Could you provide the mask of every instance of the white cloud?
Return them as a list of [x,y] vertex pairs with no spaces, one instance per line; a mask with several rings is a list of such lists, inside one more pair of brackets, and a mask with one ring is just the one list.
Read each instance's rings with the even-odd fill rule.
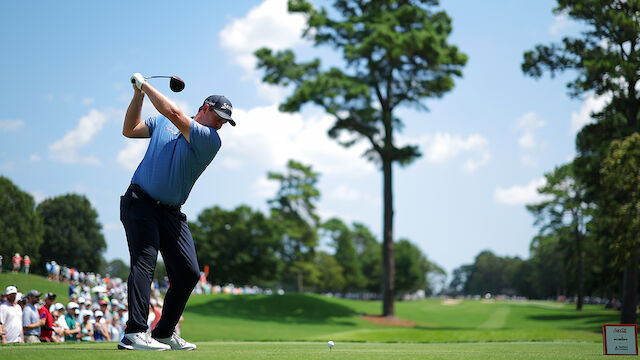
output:
[[534,112],[529,112],[517,119],[518,128],[524,132],[518,140],[520,147],[524,150],[531,150],[537,148],[539,144],[536,138],[536,130],[545,126],[545,122],[539,118],[539,116]]
[[231,53],[231,60],[249,72],[255,68],[256,59],[252,52],[262,47],[266,47],[276,50],[281,50],[295,45],[302,42],[301,35],[305,25],[305,18],[299,14],[289,14],[287,10],[287,0],[266,0],[250,10],[244,18],[236,19],[232,21],[219,32],[221,47]]
[[0,131],[7,132],[15,131],[19,129],[25,125],[25,121],[16,119],[15,120],[9,119],[5,120],[0,120]]
[[546,197],[538,193],[538,188],[542,187],[546,185],[546,178],[542,177],[542,178],[532,180],[526,185],[517,185],[507,188],[498,187],[494,192],[494,201],[497,203],[507,205],[522,205],[536,203],[546,200]]
[[245,70],[245,80],[252,81],[258,94],[263,98],[276,102],[282,99],[286,89],[281,87],[267,84],[262,82],[259,73],[256,69],[257,61],[254,52],[260,48],[267,47],[275,51],[286,49],[304,43],[301,36],[306,23],[304,16],[299,14],[291,14],[287,12],[287,0],[267,0],[250,10],[245,17],[233,20],[219,32],[220,45],[229,55],[230,61]]
[[366,143],[359,143],[348,149],[341,146],[326,135],[327,130],[333,125],[332,117],[317,115],[302,115],[298,113],[290,114],[279,112],[276,104],[268,106],[254,108],[250,110],[234,109],[234,118],[238,124],[235,128],[226,127],[221,130],[223,157],[232,156],[241,160],[245,163],[254,162],[266,168],[276,171],[284,170],[287,160],[293,159],[308,165],[313,165],[313,170],[324,174],[338,174],[349,177],[359,177],[377,172],[376,167],[361,156],[367,148]]
[[468,157],[464,162],[464,170],[470,173],[475,171],[490,160],[491,156],[488,145],[487,139],[478,134],[472,134],[465,137],[459,134],[454,134],[437,132],[437,133],[427,135],[414,139],[398,136],[398,144],[417,144],[423,152],[423,160],[430,164],[442,164],[450,161],[458,157]]
[[131,171],[135,170],[142,159],[143,158],[149,143],[149,139],[126,139],[126,145],[124,149],[119,152],[117,156],[116,161],[123,169]]
[[49,146],[50,156],[53,160],[68,164],[78,163],[83,164],[96,165],[101,162],[93,155],[83,155],[79,154],[79,150],[86,145],[90,143],[93,138],[102,128],[107,121],[109,117],[106,112],[102,112],[93,108],[88,115],[84,116],[80,119],[76,128],[66,133],[63,138],[55,142]]
[[105,223],[103,226],[103,230],[105,231],[109,231],[120,230],[122,226],[120,223]]
[[257,197],[265,199],[274,197],[278,189],[278,184],[276,181],[270,180],[265,177],[260,177],[252,183],[251,188],[253,192]]
[[45,194],[41,191],[40,190],[36,190],[29,193],[33,196],[33,197],[36,203],[36,205],[40,203],[46,199],[47,198]]
[[231,156],[225,156],[221,161],[222,166],[223,166],[228,169],[240,169],[244,167],[244,163],[241,159]]
[[95,99],[93,98],[83,98],[82,102],[83,102],[84,105],[90,105],[94,103],[95,101]]
[[360,199],[362,196],[358,190],[351,188],[344,184],[340,184],[331,191],[328,195],[329,198],[342,201],[352,201]]
[[564,30],[571,28],[574,24],[569,18],[567,12],[562,12],[554,17],[554,22],[550,25],[549,30],[549,34],[556,36],[560,35]]
[[589,94],[586,98],[581,106],[579,112],[572,112],[571,117],[571,128],[570,133],[573,135],[577,134],[584,126],[596,122],[590,115],[593,113],[601,111],[611,100],[611,95],[597,96],[593,94]]
[[32,154],[31,156],[30,154],[29,161],[32,162],[37,162],[41,161],[41,157],[40,156],[36,154]]
[[520,159],[521,164],[532,167],[537,165],[537,154],[546,147],[546,142],[538,140],[537,134],[537,130],[545,126],[545,122],[541,119],[537,113],[533,112],[528,112],[516,119],[517,125],[517,129],[522,133],[518,139],[518,143],[522,152]]

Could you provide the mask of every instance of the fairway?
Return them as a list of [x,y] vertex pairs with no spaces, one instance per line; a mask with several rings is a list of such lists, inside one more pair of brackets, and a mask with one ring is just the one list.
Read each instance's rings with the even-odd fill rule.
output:
[[365,359],[369,360],[410,359],[563,359],[593,359],[604,358],[601,345],[596,343],[564,342],[542,342],[426,344],[376,343],[337,343],[333,351],[329,351],[325,342],[199,342],[197,351],[183,352],[173,351],[163,352],[117,351],[114,343],[95,343],[61,344],[21,346],[15,345],[2,348],[2,359],[90,359],[94,360],[119,358],[124,359],[283,359]]

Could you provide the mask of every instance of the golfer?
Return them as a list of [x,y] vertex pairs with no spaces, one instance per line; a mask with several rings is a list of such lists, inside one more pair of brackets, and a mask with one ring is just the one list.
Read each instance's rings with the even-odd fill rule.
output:
[[[217,131],[226,123],[236,126],[231,117],[232,105],[224,96],[216,95],[207,97],[194,118],[185,115],[179,107],[148,83],[139,72],[131,77],[134,87],[134,93],[124,119],[123,135],[129,138],[151,138],[145,155],[134,174],[130,186],[121,198],[121,220],[125,228],[129,250],[131,267],[128,283],[129,320],[126,325],[125,335],[118,345],[118,349],[143,350],[196,350],[196,345],[186,342],[174,331],[189,297],[199,278],[199,269],[193,240],[187,225],[186,216],[180,211],[197,179],[214,158],[222,145]],[[170,283],[165,299],[161,317],[153,331],[149,334],[147,323],[150,298],[150,288],[156,264],[158,251],[162,254]],[[140,116],[145,93],[160,115],[143,121]]]

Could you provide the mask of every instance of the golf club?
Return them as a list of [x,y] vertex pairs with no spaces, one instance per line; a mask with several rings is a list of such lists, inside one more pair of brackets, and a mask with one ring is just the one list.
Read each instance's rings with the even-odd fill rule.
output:
[[[149,77],[144,77],[145,79],[160,78],[169,78],[170,80],[170,89],[174,92],[178,92],[182,91],[185,87],[185,85],[184,81],[180,78],[176,76],[147,76]],[[134,79],[131,83],[135,83]]]

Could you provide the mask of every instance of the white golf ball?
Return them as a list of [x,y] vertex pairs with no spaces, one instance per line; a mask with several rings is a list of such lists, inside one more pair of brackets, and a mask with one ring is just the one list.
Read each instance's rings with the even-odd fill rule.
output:
[[336,344],[332,341],[328,341],[328,343],[327,343],[329,348],[331,348]]

